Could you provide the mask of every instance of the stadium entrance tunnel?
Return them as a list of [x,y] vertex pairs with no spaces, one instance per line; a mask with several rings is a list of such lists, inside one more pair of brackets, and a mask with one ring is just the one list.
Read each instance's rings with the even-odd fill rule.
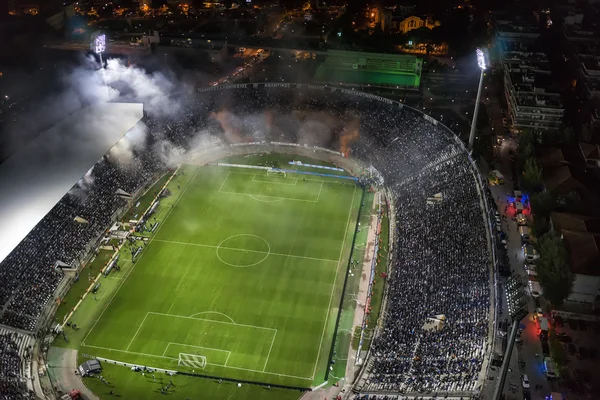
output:
[[223,263],[229,266],[237,268],[245,268],[255,266],[266,260],[271,252],[269,243],[263,238],[259,236],[251,234],[239,234],[227,238],[220,242],[216,250],[217,257]]

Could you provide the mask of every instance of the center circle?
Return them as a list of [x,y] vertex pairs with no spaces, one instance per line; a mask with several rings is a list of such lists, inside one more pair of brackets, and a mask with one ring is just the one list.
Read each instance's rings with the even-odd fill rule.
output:
[[220,242],[217,247],[216,252],[217,258],[224,264],[237,268],[244,268],[254,266],[264,261],[269,255],[271,250],[268,242],[263,238],[259,236],[251,234],[237,234],[229,237]]

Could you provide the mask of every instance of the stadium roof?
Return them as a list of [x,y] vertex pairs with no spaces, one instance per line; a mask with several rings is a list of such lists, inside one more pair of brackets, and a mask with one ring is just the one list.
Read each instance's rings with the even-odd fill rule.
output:
[[36,225],[83,176],[105,154],[143,117],[143,104],[107,103],[88,107],[75,113],[41,134],[22,149],[0,165],[0,262],[5,259]]

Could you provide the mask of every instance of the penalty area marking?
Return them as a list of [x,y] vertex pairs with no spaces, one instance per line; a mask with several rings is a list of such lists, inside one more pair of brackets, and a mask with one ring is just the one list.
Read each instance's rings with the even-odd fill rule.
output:
[[232,324],[236,324],[234,320],[232,318],[225,314],[220,312],[212,311],[206,311],[197,313],[191,315],[190,318],[193,318],[198,315],[207,314],[215,314],[223,316],[230,320]]
[[[286,374],[271,372],[250,369],[239,367],[235,367],[209,363],[207,361],[207,365],[218,367],[257,373],[265,374],[273,376],[285,377],[289,378],[312,381],[314,379],[311,377],[304,377]],[[172,361],[178,361],[178,359],[171,357],[139,352],[128,351],[98,346],[93,345],[89,345],[82,343],[80,347],[85,347],[112,352],[122,353],[164,359]]]
[[[216,249],[216,255],[219,260],[223,263],[230,266],[237,268],[245,268],[254,266],[262,262],[267,259],[267,258],[271,253],[271,248],[268,242],[263,238],[257,235],[251,234],[238,234],[229,237],[221,241],[218,245]],[[219,253],[220,248],[226,249],[230,249],[222,246],[222,244],[231,239],[238,237],[244,236],[253,237],[262,240],[266,244],[268,249],[266,252],[260,252],[264,254],[264,257],[258,261],[250,264],[242,265],[238,265],[227,262],[222,259]],[[251,251],[247,250],[236,249],[239,251],[243,251],[247,253]]]
[[[281,201],[285,200],[284,198],[276,197],[265,196],[255,195],[250,194],[249,196],[253,199],[257,201],[268,203],[280,202]],[[260,197],[265,197],[273,199],[271,200],[267,200],[259,198]]]
[[[275,184],[287,186],[296,186],[297,184],[298,178],[290,178],[290,180],[293,180],[293,183],[273,182],[267,181],[269,180],[264,180],[256,179],[257,176],[270,176],[268,175],[262,175],[252,174],[252,178],[251,181],[261,183]],[[283,178],[286,179],[288,178]]]

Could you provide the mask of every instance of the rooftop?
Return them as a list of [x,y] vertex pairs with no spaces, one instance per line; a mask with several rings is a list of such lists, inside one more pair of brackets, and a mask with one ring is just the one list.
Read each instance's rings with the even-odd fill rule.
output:
[[0,261],[4,260],[36,225],[103,155],[107,153],[143,116],[143,104],[107,103],[93,106],[80,110],[43,133],[0,165],[0,218],[3,222],[0,232]]
[[584,232],[600,232],[600,220],[594,217],[570,213],[556,212],[551,212],[550,217],[554,229],[558,231],[569,230],[567,231]]
[[538,153],[538,157],[540,164],[543,168],[546,168],[560,166],[565,162],[565,158],[563,152],[560,148],[550,147],[544,147],[539,149]]
[[600,235],[596,235],[585,232],[576,232],[567,230],[563,230],[562,235],[570,255],[571,270],[577,274],[596,276],[600,276],[600,254],[599,250],[600,244]]
[[539,37],[539,30],[534,18],[533,14],[520,15],[516,16],[512,13],[506,12],[494,12],[495,25],[497,33],[501,38],[521,37]]

